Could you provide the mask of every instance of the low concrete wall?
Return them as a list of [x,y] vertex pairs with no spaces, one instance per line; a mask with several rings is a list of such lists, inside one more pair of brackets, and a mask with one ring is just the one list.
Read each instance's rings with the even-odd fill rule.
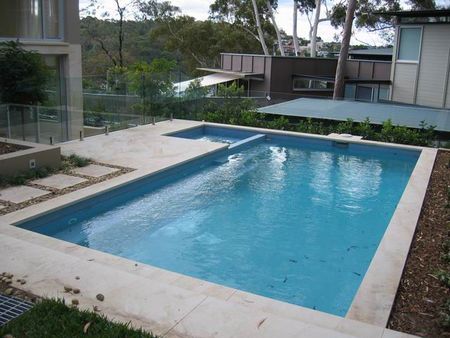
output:
[[59,146],[53,146],[9,139],[0,139],[0,142],[8,143],[26,147],[25,149],[10,153],[0,155],[0,175],[14,175],[25,171],[30,170],[30,161],[35,160],[36,168],[47,167],[55,168],[60,166],[61,162],[61,151]]

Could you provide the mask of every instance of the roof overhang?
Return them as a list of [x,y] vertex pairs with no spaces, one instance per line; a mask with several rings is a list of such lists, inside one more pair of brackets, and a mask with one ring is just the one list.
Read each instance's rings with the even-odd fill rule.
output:
[[239,79],[240,77],[236,75],[230,74],[214,73],[216,74],[211,74],[201,77],[173,84],[175,89],[179,93],[186,91],[189,87],[195,80],[199,82],[200,87],[209,87],[215,85],[232,81]]
[[258,80],[262,81],[264,78],[264,74],[262,73],[241,72],[238,72],[220,69],[212,68],[196,68],[199,70],[220,74],[226,74],[234,76],[241,79],[249,79]]

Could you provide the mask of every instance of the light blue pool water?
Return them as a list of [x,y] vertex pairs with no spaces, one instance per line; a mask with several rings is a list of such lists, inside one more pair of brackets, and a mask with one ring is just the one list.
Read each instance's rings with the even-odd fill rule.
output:
[[169,134],[170,136],[191,139],[195,139],[214,142],[225,143],[231,144],[242,140],[252,136],[254,133],[247,131],[235,129],[218,127],[205,126],[202,126],[178,132]]
[[335,147],[330,141],[315,141],[286,137],[271,136],[266,141],[235,153],[230,153],[216,161],[218,155],[188,164],[154,178],[150,178],[21,225],[40,233],[127,258],[283,301],[338,315],[344,316],[350,305],[389,222],[417,160],[419,153],[356,145],[351,145],[347,148]]

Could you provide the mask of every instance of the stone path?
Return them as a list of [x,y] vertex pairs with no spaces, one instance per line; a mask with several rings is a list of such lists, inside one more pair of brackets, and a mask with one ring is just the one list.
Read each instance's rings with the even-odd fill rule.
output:
[[61,174],[56,174],[45,178],[32,181],[30,183],[57,189],[63,189],[74,186],[81,183],[86,182],[87,180],[83,178]]
[[0,199],[9,202],[15,203],[17,204],[28,201],[34,198],[40,197],[51,193],[52,192],[27,186],[16,186],[0,190]]
[[118,169],[112,168],[94,164],[90,164],[90,165],[84,167],[80,167],[73,170],[71,171],[74,173],[81,175],[93,177],[97,178],[116,172],[120,170]]

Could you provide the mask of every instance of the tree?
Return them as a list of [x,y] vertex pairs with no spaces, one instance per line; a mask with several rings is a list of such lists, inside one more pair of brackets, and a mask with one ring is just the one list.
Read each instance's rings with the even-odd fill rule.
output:
[[348,0],[348,4],[346,12],[346,16],[344,24],[344,28],[339,57],[336,71],[335,80],[333,99],[338,99],[343,98],[344,94],[344,75],[346,63],[348,56],[350,42],[354,17],[357,4],[357,0]]
[[267,46],[267,42],[271,43],[274,28],[267,16],[267,9],[260,13],[260,9],[264,9],[266,5],[266,0],[215,0],[210,7],[210,18],[216,21],[227,22],[242,29],[260,43],[262,49],[264,54],[268,56],[269,52]]
[[298,56],[300,52],[298,38],[298,33],[297,29],[298,21],[298,2],[299,1],[295,0],[293,2],[293,32],[292,37],[293,35],[293,40],[295,55]]
[[411,5],[413,10],[419,10],[436,9],[436,4],[435,0],[410,0],[408,1]]
[[279,50],[281,55],[285,57],[285,54],[282,41],[281,34],[277,24],[276,21],[274,14],[274,8],[275,10],[278,4],[277,0],[268,0],[266,1],[266,5],[268,12],[268,14],[272,22],[272,24],[275,30],[277,38]]
[[[322,22],[329,21],[331,17],[331,13],[328,9],[327,0],[315,0],[315,8],[313,12],[313,21],[308,17],[308,21],[310,25],[310,30],[309,34],[310,42],[310,53],[311,57],[316,57],[317,47],[318,26]],[[321,13],[322,1],[326,10],[325,17],[321,17]]]
[[11,41],[0,43],[0,101],[6,103],[11,103],[31,105],[35,105],[43,103],[47,99],[46,84],[49,78],[50,72],[41,55],[31,51],[25,51],[18,42]]
[[314,9],[315,5],[315,0],[294,0],[293,3],[294,3],[293,12],[293,40],[294,48],[296,56],[299,55],[300,51],[299,48],[297,26],[297,22],[298,12],[303,13],[301,14],[306,14]]
[[144,116],[150,115],[154,116],[159,115],[163,115],[167,113],[166,109],[170,103],[175,93],[171,74],[176,67],[176,62],[164,59],[154,59],[150,64],[145,62],[138,62],[130,67],[130,69],[126,72],[128,80],[128,89],[138,95],[142,98],[142,105],[139,107]]
[[269,55],[269,52],[265,41],[264,34],[262,28],[260,16],[257,2],[256,0],[252,0],[252,3],[253,9],[256,25],[257,33],[258,31],[259,40],[261,44],[263,51],[265,55]]
[[[107,43],[107,39],[101,35],[95,25],[86,25],[86,31],[92,39],[98,43],[102,51],[103,51],[114,67],[124,67],[125,65],[123,49],[124,41],[125,40],[124,27],[125,17],[127,12],[134,4],[136,0],[132,0],[124,5],[121,0],[112,0],[115,6],[115,11],[111,14],[105,6],[105,1],[91,0],[88,6],[82,10],[84,12],[91,16],[96,16],[97,12],[101,12],[102,18],[113,23],[115,30],[114,35],[115,39],[114,44],[110,45]],[[96,22],[94,20],[88,23],[92,24]]]

